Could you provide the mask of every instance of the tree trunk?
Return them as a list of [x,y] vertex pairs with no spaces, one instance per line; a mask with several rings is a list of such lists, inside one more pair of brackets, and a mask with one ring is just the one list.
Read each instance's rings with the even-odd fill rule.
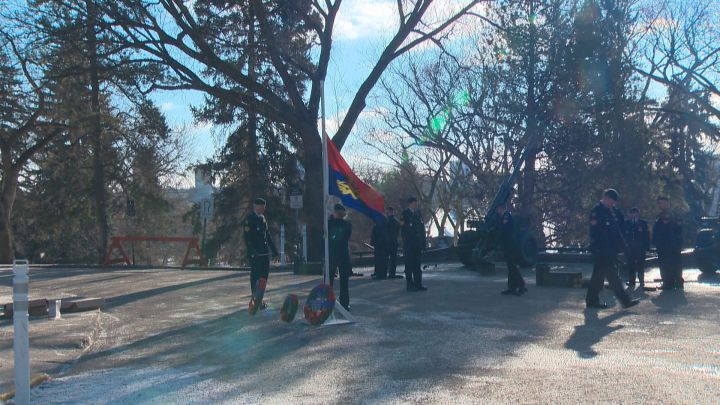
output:
[[316,129],[307,129],[303,136],[303,165],[305,169],[305,184],[303,214],[307,226],[308,244],[308,261],[320,261],[324,256],[323,234],[324,230],[324,225],[323,221],[327,220],[326,215],[323,211],[323,176],[322,153],[322,144],[321,139]]
[[12,211],[16,196],[17,188],[17,173],[13,170],[3,172],[2,190],[0,192],[0,262],[5,264],[12,263],[15,257],[14,244],[14,239],[12,231]]
[[94,0],[87,0],[86,4],[88,16],[87,27],[87,36],[88,56],[90,69],[91,91],[91,108],[90,131],[92,140],[93,158],[93,174],[91,192],[94,200],[96,221],[97,245],[98,260],[102,261],[107,249],[108,233],[107,203],[106,199],[105,178],[103,159],[103,145],[100,115],[100,87],[97,56],[97,42],[95,30],[96,24],[96,12]]

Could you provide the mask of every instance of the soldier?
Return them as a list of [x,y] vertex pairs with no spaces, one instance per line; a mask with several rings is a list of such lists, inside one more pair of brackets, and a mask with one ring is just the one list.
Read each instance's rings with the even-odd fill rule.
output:
[[404,251],[405,267],[405,274],[408,292],[423,291],[428,290],[422,284],[422,271],[421,267],[422,259],[422,252],[426,245],[426,237],[424,225],[418,206],[418,200],[414,197],[407,199],[408,207],[403,211],[402,220],[402,234]]
[[[248,259],[251,267],[250,283],[252,293],[255,294],[256,283],[258,279],[263,278],[268,279],[270,262],[270,254],[277,256],[277,250],[269,233],[267,221],[264,215],[266,208],[266,201],[261,198],[255,198],[253,205],[253,212],[249,214],[244,221],[243,227]],[[265,309],[266,306],[264,302],[260,308]]]
[[594,262],[594,267],[586,297],[586,307],[591,308],[607,309],[607,304],[599,302],[599,293],[603,288],[606,277],[616,297],[620,300],[623,307],[627,308],[638,304],[639,300],[633,300],[624,289],[618,275],[617,264],[617,254],[624,249],[624,242],[622,232],[624,221],[622,214],[615,206],[620,195],[613,189],[606,189],[603,194],[601,200],[592,210],[590,216],[590,248]]
[[386,215],[387,219],[386,224],[387,235],[386,239],[387,245],[386,249],[387,253],[388,263],[387,267],[388,269],[388,278],[392,279],[397,278],[404,278],[400,275],[396,275],[396,268],[398,249],[398,238],[401,228],[401,224],[394,215],[395,211],[394,207],[391,206],[386,208]]
[[333,285],[334,279],[336,271],[340,279],[340,287],[339,302],[346,310],[350,311],[349,298],[349,279],[352,274],[352,270],[349,247],[349,242],[352,232],[352,225],[349,221],[345,220],[346,214],[346,208],[341,204],[335,204],[333,214],[328,222],[330,278],[330,284]]
[[511,213],[507,211],[507,207],[506,203],[500,203],[496,209],[496,214],[492,221],[492,225],[498,235],[498,241],[507,265],[508,271],[508,288],[500,293],[504,295],[516,295],[520,296],[529,290],[525,287],[525,282],[515,262],[514,235],[514,221]]
[[387,267],[388,263],[387,244],[387,231],[386,223],[380,223],[376,222],[372,228],[371,237],[371,244],[374,249],[374,261],[375,267],[372,275],[372,279],[379,280],[383,280],[387,279]]
[[645,258],[650,246],[650,239],[649,230],[647,222],[639,218],[639,208],[633,207],[628,212],[629,219],[625,222],[624,233],[625,240],[627,244],[626,256],[627,262],[628,286],[634,288],[635,286],[636,276],[639,281],[639,286],[644,287]]
[[653,228],[653,233],[652,240],[657,249],[659,266],[664,290],[682,289],[684,286],[684,281],[682,277],[682,259],[681,255],[682,245],[682,226],[678,219],[670,211],[670,205],[667,197],[662,196],[657,198],[658,207],[660,211]]

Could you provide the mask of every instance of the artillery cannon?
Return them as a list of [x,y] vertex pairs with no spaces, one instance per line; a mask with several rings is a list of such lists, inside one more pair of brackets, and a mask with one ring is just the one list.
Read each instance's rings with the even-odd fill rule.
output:
[[[459,259],[464,265],[471,267],[491,261],[499,251],[498,246],[499,239],[497,230],[493,227],[492,219],[496,212],[498,205],[507,202],[525,161],[531,152],[534,152],[540,139],[540,135],[536,132],[528,137],[525,146],[516,158],[511,172],[501,185],[482,219],[467,220],[467,227],[473,229],[462,232],[459,236],[457,244]],[[515,242],[514,249],[517,263],[522,266],[534,266],[538,253],[538,242],[530,228],[530,218],[515,217],[514,238]]]

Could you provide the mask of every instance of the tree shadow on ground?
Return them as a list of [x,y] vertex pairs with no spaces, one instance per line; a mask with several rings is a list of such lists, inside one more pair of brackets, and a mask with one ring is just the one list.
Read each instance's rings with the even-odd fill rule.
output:
[[209,283],[221,281],[229,279],[242,277],[248,275],[235,273],[226,275],[183,283],[134,292],[132,293],[106,298],[106,303],[109,307],[120,306],[139,300],[166,293],[176,291],[182,289],[194,287]]
[[611,323],[629,314],[627,311],[616,312],[601,319],[599,316],[599,311],[595,309],[586,308],[584,312],[584,324],[576,326],[574,332],[566,342],[564,346],[569,349],[576,351],[579,357],[588,359],[596,357],[599,353],[592,347],[601,341],[607,336],[623,327],[623,325],[610,326]]

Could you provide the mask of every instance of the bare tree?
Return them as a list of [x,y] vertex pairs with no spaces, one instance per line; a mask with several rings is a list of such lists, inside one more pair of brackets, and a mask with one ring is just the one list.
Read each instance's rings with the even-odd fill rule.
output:
[[[115,40],[124,47],[138,51],[134,62],[158,67],[164,71],[164,80],[156,80],[145,89],[185,90],[190,89],[202,91],[212,98],[222,99],[236,108],[255,113],[273,122],[284,125],[299,137],[298,147],[308,178],[305,215],[309,218],[321,218],[322,194],[321,138],[317,126],[322,88],[333,51],[333,35],[342,0],[276,2],[255,0],[225,3],[216,6],[197,2],[192,10],[184,0],[162,0],[155,2],[141,0],[103,1],[104,22],[115,34]],[[444,2],[429,0],[397,1],[398,27],[385,46],[355,95],[333,140],[339,148],[343,146],[365,106],[369,94],[393,61],[426,41],[433,41],[456,22],[486,0],[467,0],[438,19],[433,20],[443,9]],[[263,55],[263,60],[256,60],[275,80],[252,76],[245,68],[246,63],[236,63],[239,48],[246,45],[246,34],[232,31],[233,18],[249,7],[255,20],[254,49],[243,48],[246,54]],[[318,255],[322,221],[310,221],[309,226],[313,255]],[[310,52],[317,57],[308,58]],[[223,20],[224,26],[216,25]]]

